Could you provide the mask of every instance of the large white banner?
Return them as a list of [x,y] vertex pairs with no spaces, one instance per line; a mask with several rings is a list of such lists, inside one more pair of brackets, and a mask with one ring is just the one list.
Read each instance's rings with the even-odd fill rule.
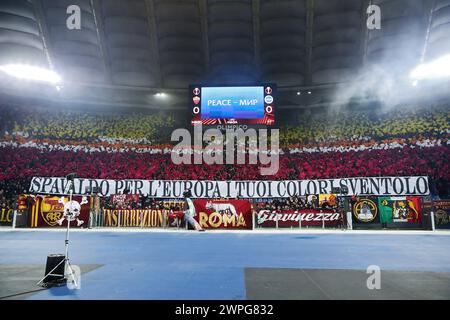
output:
[[256,198],[289,197],[296,195],[302,195],[332,193],[332,187],[347,187],[350,195],[429,195],[428,177],[424,176],[412,176],[408,177],[376,177],[304,180],[264,181],[257,180],[247,181],[214,181],[182,180],[112,180],[98,179],[76,178],[73,185],[63,177],[34,177],[30,183],[29,193],[58,194],[68,194],[71,187],[73,193],[78,195],[89,194],[93,187],[99,187],[99,195],[106,196],[122,193],[126,190],[133,194],[147,195],[151,197],[166,198],[180,198],[185,190],[191,190],[193,197],[200,198]]

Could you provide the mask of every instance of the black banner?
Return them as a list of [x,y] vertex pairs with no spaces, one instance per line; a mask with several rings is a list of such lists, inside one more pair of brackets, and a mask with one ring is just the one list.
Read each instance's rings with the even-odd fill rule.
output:
[[363,226],[366,225],[373,225],[380,224],[380,215],[379,210],[377,204],[377,197],[367,197],[365,198],[360,198],[355,202],[353,203],[352,208],[352,214],[353,224],[358,226],[359,225]]
[[436,229],[450,229],[450,199],[445,199],[443,200],[437,200],[424,202],[424,213],[431,214],[432,211],[434,214],[434,221]]

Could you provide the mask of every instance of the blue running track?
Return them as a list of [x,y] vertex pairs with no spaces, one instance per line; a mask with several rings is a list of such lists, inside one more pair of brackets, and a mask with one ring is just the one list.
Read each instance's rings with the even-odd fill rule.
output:
[[[69,290],[65,287],[52,288],[35,294],[30,299],[245,299],[244,267],[343,269],[365,269],[370,265],[378,265],[382,270],[427,271],[450,272],[450,235],[412,234],[366,234],[345,232],[341,234],[311,233],[282,233],[270,234],[264,233],[166,232],[97,232],[92,230],[71,233],[71,264],[101,264],[101,267],[82,275],[81,290]],[[0,264],[44,264],[48,253],[64,253],[64,232],[2,231],[0,235]]]

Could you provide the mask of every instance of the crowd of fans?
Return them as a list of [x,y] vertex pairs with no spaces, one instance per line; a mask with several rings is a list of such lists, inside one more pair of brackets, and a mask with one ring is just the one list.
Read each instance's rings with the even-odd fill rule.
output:
[[273,211],[274,210],[278,211],[287,210],[317,209],[327,209],[336,207],[327,202],[320,205],[319,204],[317,196],[313,195],[308,196],[295,196],[288,198],[262,199],[264,200],[256,203],[256,207],[259,209],[269,210]]
[[261,176],[260,165],[219,165],[193,164],[175,165],[170,158],[171,145],[168,141],[175,122],[173,117],[134,113],[118,114],[95,113],[42,109],[27,110],[16,107],[0,107],[2,114],[0,125],[0,205],[13,194],[21,193],[28,188],[32,176],[63,176],[74,171],[79,177],[121,179],[151,179],[266,180],[331,178],[365,176],[389,176],[428,175],[436,188],[448,193],[450,141],[450,106],[436,106],[432,108],[412,109],[397,109],[386,112],[342,112],[338,114],[317,113],[301,119],[297,125],[281,127],[280,138],[281,147],[279,170],[274,176]]
[[30,178],[21,178],[15,177],[11,179],[0,179],[0,208],[13,208],[15,203],[15,196],[22,193],[22,194],[26,194],[29,186]]
[[4,171],[0,173],[0,180],[31,177],[36,176],[64,176],[70,172],[75,172],[79,177],[123,179],[222,180],[266,180],[331,178],[369,176],[390,176],[425,175],[434,178],[450,179],[450,147],[444,147],[418,148],[406,147],[398,149],[355,151],[340,153],[289,154],[280,156],[279,171],[273,176],[260,175],[261,165],[207,165],[185,164],[175,165],[168,154],[122,153],[77,153],[66,151],[40,152],[30,148],[3,148],[0,164]]
[[[119,151],[124,148],[157,148],[166,147],[170,139],[170,134],[175,128],[174,116],[162,116],[144,113],[118,113],[71,111],[36,108],[32,110],[21,107],[0,106],[2,117],[0,125],[1,140],[23,144],[33,142],[37,145],[84,146],[104,148],[100,151],[108,151],[108,147]],[[413,144],[425,140],[448,140],[450,133],[450,106],[440,105],[429,108],[409,108],[405,106],[389,110],[368,110],[347,112],[341,111],[318,112],[307,116],[301,116],[295,125],[281,126],[280,143],[285,149],[337,147],[357,146],[363,144],[367,146],[382,142],[387,143],[395,142]]]
[[139,197],[139,201],[129,201],[125,203],[118,203],[113,201],[112,197],[101,197],[101,207],[108,209],[139,209],[148,208],[165,210],[174,211],[181,211],[185,202],[178,200],[170,201],[162,200],[158,200],[147,195],[143,195]]
[[414,141],[426,139],[438,139],[448,135],[450,131],[450,106],[442,105],[431,108],[425,108],[413,109],[407,106],[399,107],[390,110],[358,111],[349,112],[335,111],[326,114],[320,113],[305,117],[301,117],[296,125],[283,127],[280,134],[281,144],[290,146],[307,145],[328,145],[336,141],[340,143],[349,143],[356,141],[378,141],[396,138]]
[[143,113],[133,113],[87,112],[68,110],[52,110],[39,108],[27,109],[20,107],[14,107],[2,106],[0,110],[3,116],[3,122],[0,127],[7,133],[24,138],[38,139],[50,139],[54,141],[64,141],[72,143],[83,142],[89,143],[99,141],[113,143],[130,143],[155,144],[161,141],[167,141],[174,124],[173,116],[165,116]]

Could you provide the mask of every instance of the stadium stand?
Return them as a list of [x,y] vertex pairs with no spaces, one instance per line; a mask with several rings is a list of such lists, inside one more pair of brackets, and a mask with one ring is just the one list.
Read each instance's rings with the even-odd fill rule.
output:
[[26,189],[32,176],[63,176],[69,172],[93,178],[130,179],[202,179],[225,180],[336,178],[342,177],[428,175],[434,183],[435,192],[448,193],[448,180],[450,176],[449,160],[450,112],[448,106],[437,106],[433,108],[412,109],[405,113],[398,109],[382,112],[341,112],[337,114],[315,114],[302,120],[295,126],[281,127],[280,141],[283,150],[280,156],[280,171],[274,176],[261,176],[257,165],[189,165],[175,166],[170,160],[171,145],[169,135],[174,128],[174,119],[170,116],[159,116],[133,113],[117,114],[60,111],[38,108],[31,112],[16,108],[6,108],[1,125],[3,131],[0,146],[2,151],[1,164],[6,170],[0,174],[1,188],[4,194],[19,193]]

